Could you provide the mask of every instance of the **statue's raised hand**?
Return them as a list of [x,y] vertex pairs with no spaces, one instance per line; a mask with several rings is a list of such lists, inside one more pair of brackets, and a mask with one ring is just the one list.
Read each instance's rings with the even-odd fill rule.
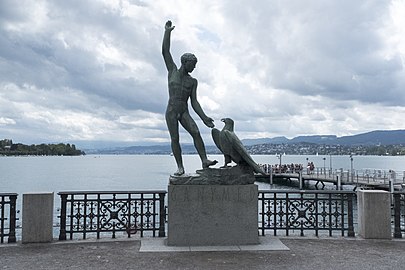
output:
[[172,22],[169,20],[168,20],[165,25],[165,30],[172,31],[175,27],[176,26],[172,26]]

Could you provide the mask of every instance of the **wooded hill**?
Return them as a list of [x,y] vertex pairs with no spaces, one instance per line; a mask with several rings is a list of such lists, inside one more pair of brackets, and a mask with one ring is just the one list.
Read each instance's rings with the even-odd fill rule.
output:
[[37,145],[33,144],[31,145],[27,145],[20,143],[14,144],[10,139],[0,140],[0,155],[7,156],[31,155],[44,156],[73,156],[84,155],[84,152],[76,148],[75,144],[65,144],[61,143],[57,144],[41,144]]

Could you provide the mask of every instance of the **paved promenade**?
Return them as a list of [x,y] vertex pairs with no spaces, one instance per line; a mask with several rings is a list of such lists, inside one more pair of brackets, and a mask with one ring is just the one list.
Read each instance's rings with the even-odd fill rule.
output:
[[286,269],[323,269],[354,269],[358,270],[367,269],[405,269],[405,240],[369,240],[342,238],[310,238],[306,237],[294,238],[275,238],[267,236],[260,239],[265,243],[262,249],[268,250],[248,250],[229,248],[219,248],[215,251],[194,251],[190,249],[183,251],[168,250],[164,251],[154,250],[155,252],[145,251],[145,247],[150,246],[150,239],[101,240],[102,241],[89,240],[56,242],[48,244],[0,244],[0,269],[140,269],[160,269],[164,270],[179,269],[273,269],[281,270]]

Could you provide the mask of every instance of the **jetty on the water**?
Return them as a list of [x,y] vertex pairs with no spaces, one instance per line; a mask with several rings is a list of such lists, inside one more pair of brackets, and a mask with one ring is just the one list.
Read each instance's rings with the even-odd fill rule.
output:
[[405,187],[405,172],[396,172],[392,170],[387,171],[374,169],[364,170],[346,170],[342,169],[334,170],[320,168],[312,171],[307,169],[282,171],[269,169],[266,171],[267,175],[255,175],[257,181],[273,184],[274,183],[289,185],[294,182],[298,182],[299,189],[304,189],[310,182],[314,185],[315,189],[323,190],[327,183],[335,185],[337,190],[342,190],[342,186],[346,185],[353,186],[354,190],[358,188],[367,189],[380,189],[392,191],[399,190],[403,190]]

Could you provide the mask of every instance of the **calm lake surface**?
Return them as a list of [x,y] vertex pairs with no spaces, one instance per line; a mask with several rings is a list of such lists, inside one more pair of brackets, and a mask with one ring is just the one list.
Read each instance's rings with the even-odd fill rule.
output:
[[[0,192],[11,192],[20,194],[32,192],[86,191],[102,191],[151,190],[167,190],[169,175],[176,170],[174,157],[167,155],[87,155],[86,156],[68,157],[51,156],[47,157],[0,157]],[[353,167],[357,170],[369,168],[375,169],[392,170],[402,173],[405,169],[405,157],[353,156]],[[282,164],[293,163],[306,164],[306,159],[313,162],[317,168],[329,168],[332,158],[332,168],[337,169],[341,168],[350,169],[351,164],[349,156],[309,156],[287,155],[282,157]],[[195,155],[185,155],[184,160],[186,172],[192,173],[201,168],[199,157]],[[255,155],[253,157],[257,163],[278,164],[280,159],[273,155]],[[210,158],[219,160],[217,167],[223,165],[223,155],[211,155]],[[259,183],[259,189],[269,189],[268,185]]]
[[[67,157],[52,156],[46,157],[0,157],[0,193],[18,193],[17,210],[22,210],[22,194],[34,192],[55,192],[54,225],[54,237],[58,238],[58,230],[60,199],[56,192],[65,191],[129,191],[152,190],[167,190],[169,175],[177,170],[173,156],[164,155],[85,155],[87,156]],[[401,173],[405,170],[405,157],[353,156],[353,166],[355,170],[370,169],[394,170]],[[313,162],[317,168],[329,167],[332,162],[332,169],[350,169],[351,164],[349,156],[309,156],[287,155],[282,157],[282,164],[306,164],[307,160]],[[187,173],[192,173],[201,168],[199,157],[195,155],[186,155],[183,160]],[[254,159],[257,163],[266,164],[279,164],[279,159],[273,155],[254,155]],[[17,232],[17,239],[21,239],[21,213],[18,211]],[[215,167],[220,167],[223,163],[223,155],[211,155],[210,159],[216,159],[220,163]],[[269,184],[257,183],[261,190],[271,189]],[[287,187],[275,185],[271,188],[280,189],[294,189],[294,187]],[[329,188],[334,189],[333,184]]]

